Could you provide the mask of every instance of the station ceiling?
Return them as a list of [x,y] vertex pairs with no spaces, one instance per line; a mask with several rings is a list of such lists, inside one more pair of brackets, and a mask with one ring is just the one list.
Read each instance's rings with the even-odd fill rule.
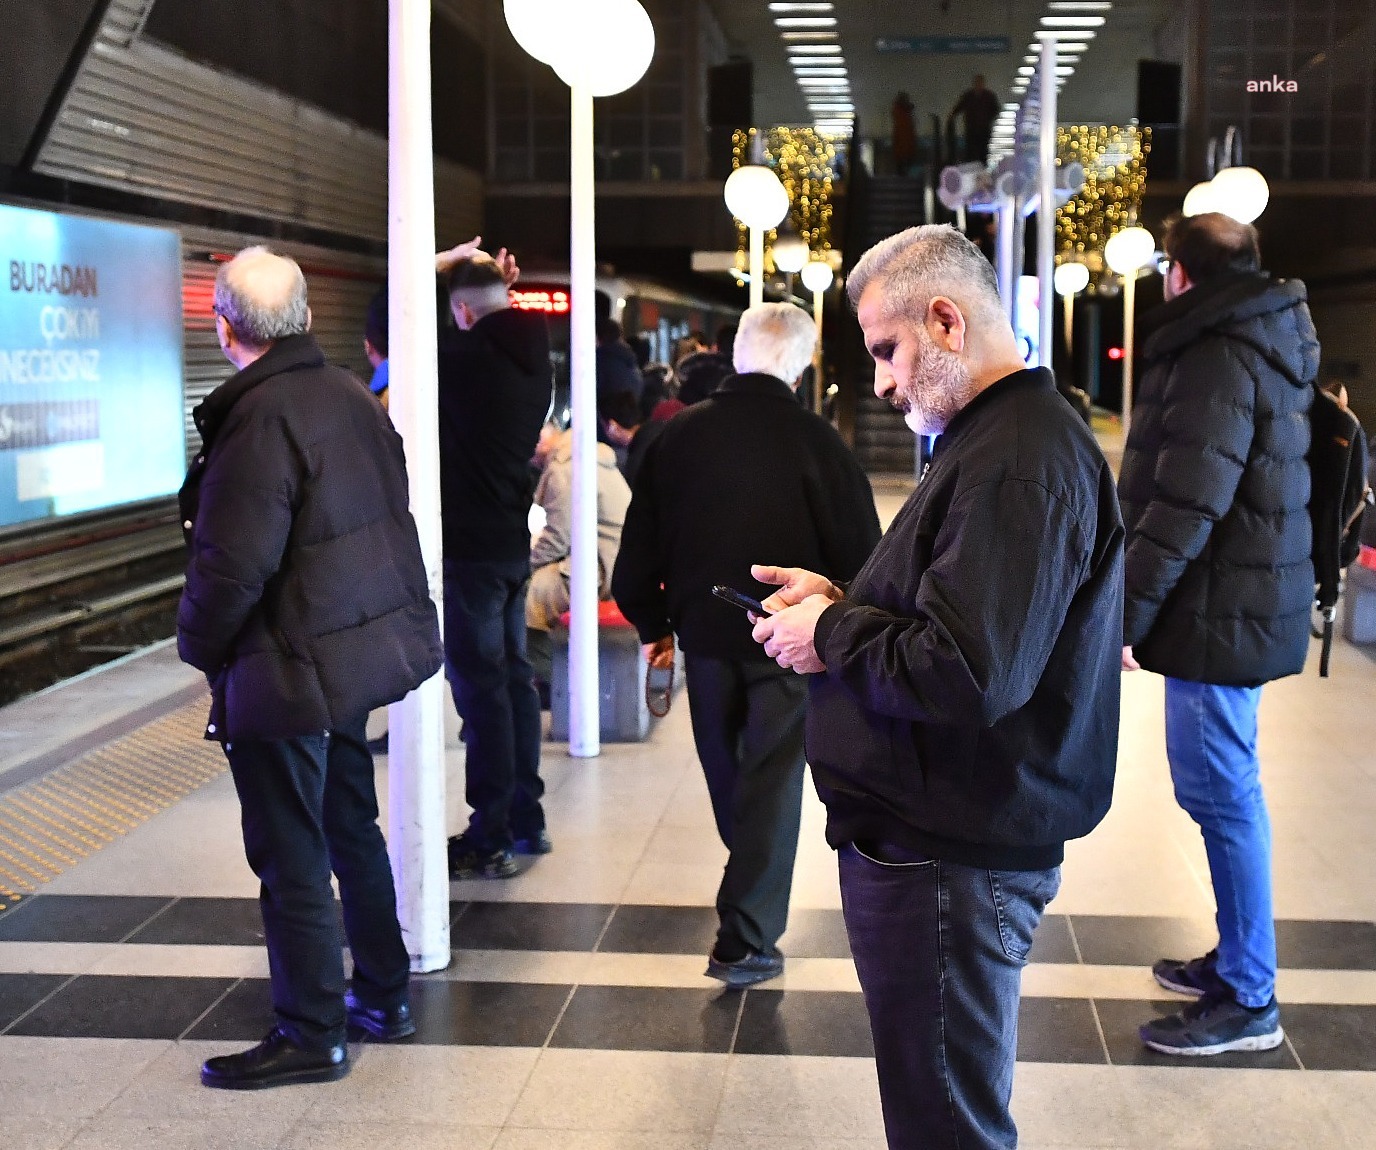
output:
[[[834,27],[863,135],[882,135],[889,131],[891,105],[897,92],[906,90],[915,106],[919,130],[926,130],[933,112],[944,118],[978,72],[1004,103],[1018,98],[1011,92],[1043,16],[1076,14],[1075,7],[1046,0],[832,0],[831,5],[791,4],[786,12],[767,0],[710,0],[734,52],[752,59],[755,70],[755,123],[805,123],[813,121],[790,62],[776,18],[835,17]],[[1101,3],[1084,13],[1105,17],[1062,91],[1060,121],[1124,122],[1135,114],[1137,59],[1178,59],[1183,47],[1183,0],[1113,0],[1106,11]],[[949,51],[970,40],[1007,40],[1007,47],[975,53]]]

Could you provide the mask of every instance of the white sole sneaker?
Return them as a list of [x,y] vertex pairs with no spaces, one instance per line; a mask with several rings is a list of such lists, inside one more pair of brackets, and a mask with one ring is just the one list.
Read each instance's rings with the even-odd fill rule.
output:
[[1170,1055],[1192,1057],[1209,1056],[1230,1052],[1259,1052],[1273,1050],[1285,1040],[1283,1028],[1278,1027],[1276,1031],[1262,1035],[1244,1037],[1227,1042],[1208,1046],[1174,1047],[1154,1041],[1144,1040],[1144,1045],[1158,1052]]

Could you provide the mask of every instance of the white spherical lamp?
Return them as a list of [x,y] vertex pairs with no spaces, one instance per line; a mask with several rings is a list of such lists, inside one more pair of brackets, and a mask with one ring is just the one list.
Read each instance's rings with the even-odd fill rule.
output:
[[1212,180],[1195,184],[1183,199],[1182,214],[1187,217],[1221,210],[1219,203],[1217,190]]
[[772,247],[775,268],[786,274],[795,274],[801,271],[807,263],[811,254],[807,244],[798,234],[791,232],[779,235]]
[[1114,272],[1126,276],[1132,275],[1150,262],[1155,251],[1155,240],[1147,229],[1139,227],[1129,227],[1116,232],[1106,243],[1104,251],[1105,261]]
[[801,270],[801,278],[804,285],[808,290],[814,293],[825,292],[831,286],[834,276],[831,268],[825,261],[815,260],[803,266]]
[[1085,264],[1078,262],[1066,262],[1057,266],[1053,274],[1053,283],[1055,291],[1062,296],[1072,296],[1084,289],[1089,281],[1089,269]]
[[552,65],[562,58],[567,43],[570,21],[567,0],[503,0],[503,11],[509,29],[520,47],[537,60]]
[[1220,170],[1212,181],[1216,197],[1216,209],[1244,224],[1250,224],[1262,213],[1269,201],[1269,187],[1264,176],[1255,167],[1237,166]]
[[726,205],[733,215],[749,227],[764,230],[776,227],[787,215],[789,208],[788,193],[771,168],[761,165],[747,165],[734,170],[726,181],[724,192]]
[[638,0],[588,0],[579,6],[559,0],[560,8],[576,10],[577,20],[568,14],[561,16],[565,41],[552,65],[560,77],[571,87],[587,89],[594,97],[615,95],[632,87],[644,76],[654,56],[655,34],[649,15]]

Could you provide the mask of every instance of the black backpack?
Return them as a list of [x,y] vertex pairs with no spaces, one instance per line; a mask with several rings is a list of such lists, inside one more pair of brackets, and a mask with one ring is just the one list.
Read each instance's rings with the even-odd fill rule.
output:
[[1320,676],[1327,677],[1337,602],[1344,569],[1357,558],[1360,547],[1360,531],[1363,515],[1372,497],[1367,481],[1368,445],[1360,421],[1332,395],[1316,387],[1310,414],[1311,442],[1308,460],[1311,474],[1310,512],[1313,530],[1312,555],[1316,584],[1315,604],[1323,618]]

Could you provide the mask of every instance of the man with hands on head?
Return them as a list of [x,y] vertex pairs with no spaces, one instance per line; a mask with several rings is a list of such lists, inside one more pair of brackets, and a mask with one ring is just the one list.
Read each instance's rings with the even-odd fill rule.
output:
[[808,569],[753,568],[757,580],[778,585],[752,635],[779,665],[811,677],[805,747],[828,816],[827,841],[838,850],[844,915],[871,1025],[890,1150],[1004,1150],[1018,1144],[1010,1106],[1021,976],[1043,908],[1057,891],[1064,841],[1087,834],[1108,811],[1119,732],[1123,527],[1110,470],[1085,423],[1057,392],[1050,370],[1025,370],[989,264],[966,238],[947,226],[925,226],[891,237],[867,252],[850,276],[847,289],[875,364],[875,392],[901,410],[914,433],[939,435],[930,469],[845,592]]

